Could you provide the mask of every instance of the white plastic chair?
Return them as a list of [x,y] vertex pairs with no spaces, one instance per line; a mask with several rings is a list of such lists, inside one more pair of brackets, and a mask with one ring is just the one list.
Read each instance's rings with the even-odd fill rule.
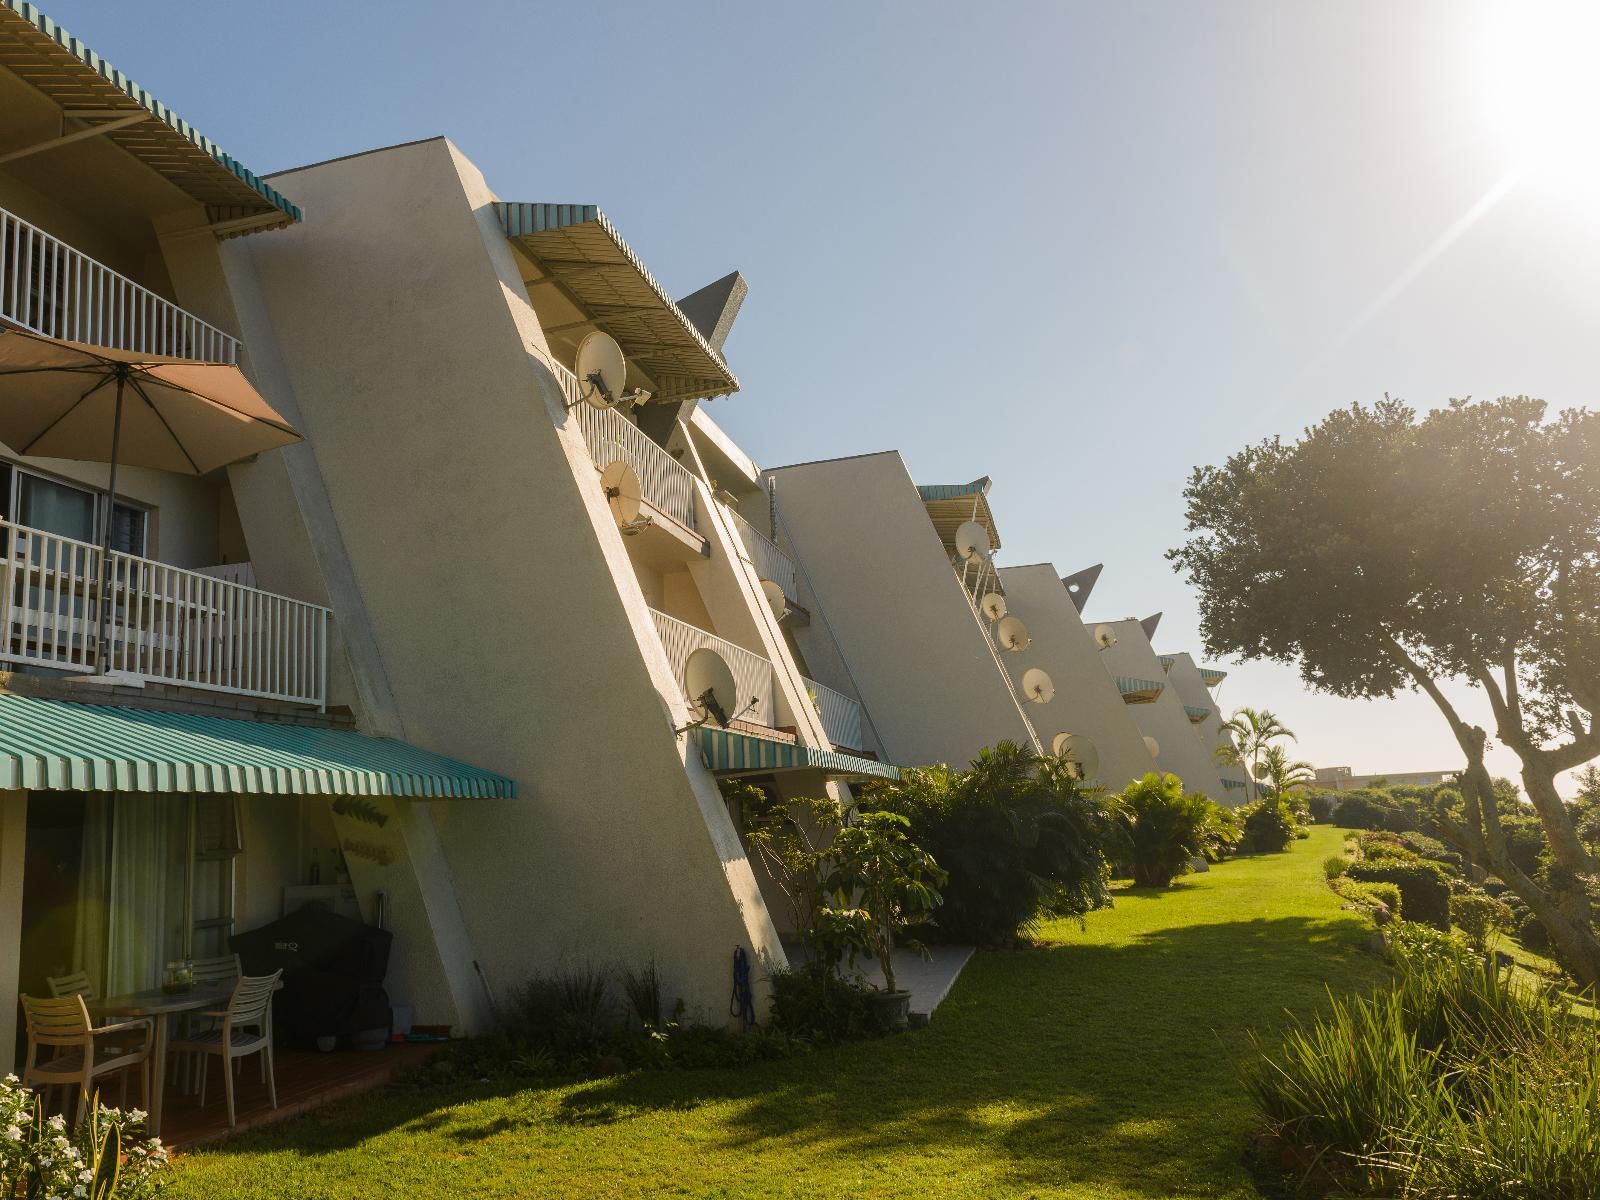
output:
[[225,1010],[202,1012],[199,1016],[220,1019],[220,1026],[187,1036],[170,1044],[174,1051],[199,1055],[201,1067],[199,1102],[204,1107],[206,1088],[206,1056],[215,1055],[221,1059],[230,1130],[236,1126],[236,1117],[233,1076],[236,1062],[253,1054],[259,1054],[263,1082],[267,1085],[272,1108],[277,1107],[272,1047],[271,1001],[282,973],[281,969],[269,976],[241,977],[235,987]]

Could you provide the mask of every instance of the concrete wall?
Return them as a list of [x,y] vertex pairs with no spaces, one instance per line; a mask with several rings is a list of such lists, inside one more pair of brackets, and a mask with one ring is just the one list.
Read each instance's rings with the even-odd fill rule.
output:
[[[1212,755],[1231,740],[1224,728],[1225,715],[1211,690],[1207,687],[1196,663],[1190,654],[1182,652],[1171,656],[1172,663],[1167,672],[1168,684],[1177,691],[1180,699],[1186,705],[1209,708],[1211,713],[1194,728],[1203,746]],[[1228,803],[1234,805],[1244,804],[1248,798],[1247,776],[1244,767],[1218,764],[1219,775],[1224,784]],[[1247,786],[1226,787],[1228,779]]]
[[26,843],[26,819],[28,795],[26,791],[0,791],[0,1076],[12,1071],[19,1016],[18,987],[21,951],[23,889]]
[[[660,963],[669,995],[682,995],[699,1019],[725,1013],[731,950],[740,943],[782,961],[775,933],[714,781],[672,726],[687,716],[625,549],[597,486],[587,452],[544,361],[547,350],[481,178],[447,141],[431,140],[288,173],[279,180],[317,219],[276,234],[229,243],[224,250],[254,362],[272,361],[257,378],[271,401],[292,407],[311,444],[288,458],[290,478],[234,486],[252,555],[280,523],[310,529],[313,561],[342,626],[362,622],[363,646],[348,629],[353,683],[365,724],[512,776],[522,789],[519,800],[411,805],[407,849],[414,869],[448,892],[461,913],[463,947],[441,950],[452,999],[470,1026],[485,1014],[470,1004],[479,965],[500,1000],[531,975],[574,962]],[[305,570],[305,555],[292,543],[259,556]]]
[[[1177,689],[1168,684],[1155,702],[1125,706],[1142,734],[1154,737],[1160,746],[1157,760],[1161,770],[1181,777],[1187,791],[1200,791],[1219,803],[1234,803],[1233,795],[1223,787],[1218,766],[1188,718]],[[1118,641],[1101,655],[1106,669],[1113,674],[1166,683],[1165,672],[1138,620],[1130,618],[1109,623]]]
[[1051,563],[1003,568],[999,572],[1009,611],[1027,624],[1032,641],[1024,652],[1001,655],[1018,685],[1026,668],[1038,665],[1050,675],[1056,690],[1052,703],[1036,708],[1033,720],[1047,751],[1058,733],[1073,733],[1088,737],[1099,752],[1100,770],[1096,780],[1109,790],[1118,791],[1157,766],[1143,742],[1143,736],[1102,660],[1102,655]]
[[[1037,748],[1038,740],[985,631],[974,615],[901,457],[893,452],[779,468],[765,473],[777,482],[780,543],[801,565],[820,606],[888,758],[902,766],[944,761],[963,766],[983,748],[1005,739]],[[813,657],[808,629],[794,632],[806,659]],[[819,664],[832,657],[819,646]]]

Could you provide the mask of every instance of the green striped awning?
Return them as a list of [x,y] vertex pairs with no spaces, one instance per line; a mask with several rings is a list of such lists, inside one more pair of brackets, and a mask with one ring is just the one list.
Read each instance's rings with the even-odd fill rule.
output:
[[139,118],[101,134],[206,206],[214,222],[238,222],[232,232],[279,227],[301,219],[300,209],[160,101],[25,0],[0,0],[0,69],[10,71],[66,110],[89,114],[96,120],[119,117]]
[[420,798],[515,798],[517,785],[510,779],[395,740],[366,736],[352,731],[287,725],[154,710],[113,707],[0,693],[0,789],[148,792],[217,792],[288,795],[381,795]]
[[1165,687],[1164,683],[1146,679],[1116,675],[1115,681],[1126,704],[1154,702]]
[[702,726],[698,730],[702,760],[712,772],[725,774],[814,769],[839,777],[900,779],[900,772],[897,767],[868,758],[719,729]]
[[1176,661],[1176,655],[1159,655],[1158,659],[1164,671],[1169,671]]
[[917,492],[946,548],[953,547],[956,532],[963,523],[975,520],[984,527],[990,539],[992,551],[1002,547],[987,498],[991,485],[990,477],[983,477],[967,483],[951,484],[917,485]]
[[1185,712],[1192,723],[1198,723],[1202,722],[1211,715],[1212,709],[1208,707],[1185,705]]
[[1221,780],[1225,788],[1233,790],[1243,790],[1249,785],[1244,781],[1225,777]]
[[1227,676],[1227,672],[1209,667],[1200,667],[1199,672],[1203,682],[1209,688],[1217,687]]

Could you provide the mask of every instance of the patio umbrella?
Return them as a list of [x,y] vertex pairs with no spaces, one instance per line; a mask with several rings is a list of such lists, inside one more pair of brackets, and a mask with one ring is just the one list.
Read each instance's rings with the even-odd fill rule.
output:
[[[107,596],[112,515],[118,466],[130,465],[198,476],[302,438],[259,394],[236,366],[148,355],[69,342],[17,330],[0,331],[0,440],[22,455],[109,463],[110,469],[98,540],[101,550],[99,595]],[[99,660],[104,663],[110,603],[99,603]]]

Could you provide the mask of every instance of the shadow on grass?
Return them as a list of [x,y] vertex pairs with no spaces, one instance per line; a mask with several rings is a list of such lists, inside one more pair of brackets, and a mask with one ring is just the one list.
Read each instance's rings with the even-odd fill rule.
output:
[[[1353,921],[1282,917],[1189,926],[1146,934],[1124,945],[1067,944],[975,957],[928,1029],[900,1037],[828,1048],[813,1054],[741,1070],[644,1073],[557,1087],[452,1086],[435,1090],[392,1088],[241,1139],[220,1150],[286,1149],[307,1157],[335,1153],[393,1129],[417,1139],[478,1143],[507,1133],[558,1139],[659,1114],[722,1106],[696,1144],[707,1153],[729,1152],[742,1160],[768,1146],[810,1157],[843,1155],[861,1159],[973,1154],[1002,1164],[1007,1186],[1054,1186],[1093,1181],[1143,1196],[1198,1195],[1239,1185],[1244,1176],[1237,1164],[1251,1120],[1235,1061],[1246,1052],[1244,1030],[1279,1025],[1287,1009],[1302,1015],[1326,1002],[1326,988],[1366,987],[1380,967],[1356,948],[1362,931]],[[654,1145],[669,1172],[681,1148],[665,1134]]]

